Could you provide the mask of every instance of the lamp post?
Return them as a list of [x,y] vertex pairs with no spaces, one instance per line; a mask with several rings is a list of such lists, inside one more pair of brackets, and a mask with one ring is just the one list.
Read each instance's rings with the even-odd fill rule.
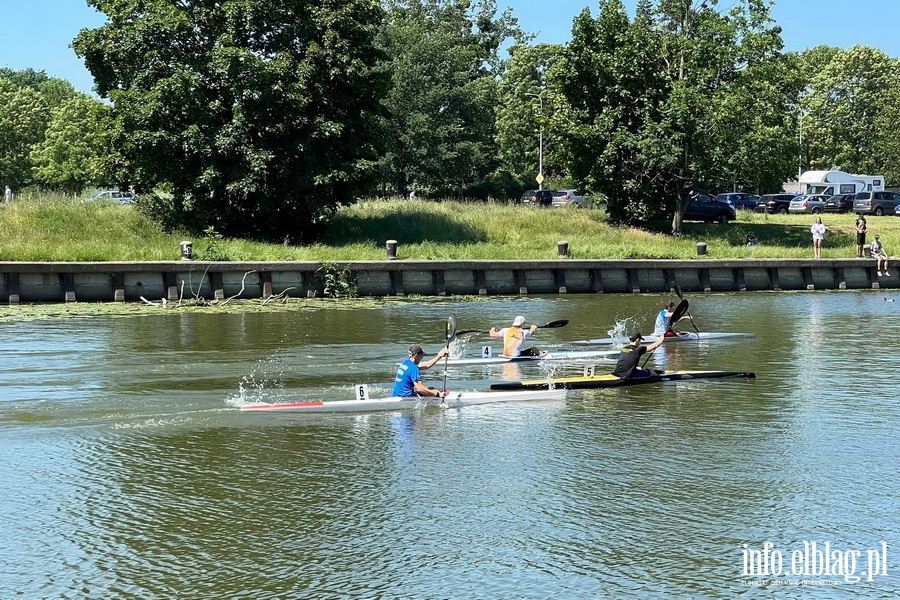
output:
[[798,166],[798,193],[802,193],[800,180],[802,173],[802,158],[803,150],[802,145],[803,141],[802,134],[802,128],[804,112],[800,107],[799,114],[799,143]]
[[[542,121],[539,126],[539,171],[536,180],[539,185],[539,190],[542,190],[542,183],[543,179],[542,170]],[[543,105],[542,96],[537,93],[527,93],[524,95],[536,97],[539,99],[539,103],[541,116],[543,116]]]

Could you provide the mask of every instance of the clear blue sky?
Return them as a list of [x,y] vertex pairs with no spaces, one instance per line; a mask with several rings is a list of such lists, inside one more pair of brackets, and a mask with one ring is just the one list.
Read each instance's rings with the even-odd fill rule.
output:
[[[105,21],[104,16],[87,5],[84,0],[0,0],[0,66],[20,70],[28,68],[45,71],[48,75],[68,79],[79,91],[90,92],[94,84],[91,76],[69,46],[80,29],[97,27]],[[798,50],[823,44],[846,48],[859,43],[880,49],[895,58],[900,58],[900,39],[895,30],[900,23],[900,0],[776,0],[772,16],[781,27],[786,50]],[[570,39],[572,20],[587,5],[596,16],[598,2],[581,0],[498,0],[498,6],[514,6],[514,12],[524,30],[538,34],[537,42],[564,43]],[[625,4],[632,16],[636,0],[625,0]],[[720,0],[719,6],[722,10],[732,5],[732,0]]]

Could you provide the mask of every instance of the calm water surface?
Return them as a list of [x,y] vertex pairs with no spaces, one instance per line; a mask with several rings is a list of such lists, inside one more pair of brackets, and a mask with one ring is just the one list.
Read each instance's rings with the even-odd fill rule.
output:
[[[356,383],[368,383],[373,396],[388,395],[395,367],[411,342],[439,350],[446,316],[454,314],[462,330],[506,326],[517,313],[536,323],[570,318],[566,328],[539,330],[534,343],[563,348],[569,341],[602,336],[625,319],[647,332],[666,295],[606,295],[518,300],[343,303],[331,309],[245,314],[151,312],[128,318],[102,316],[1,324],[5,346],[0,358],[0,598],[626,598],[835,597],[896,598],[900,592],[900,538],[897,425],[900,420],[900,303],[884,302],[884,292],[692,295],[691,309],[701,330],[748,332],[755,337],[662,348],[655,364],[669,368],[753,370],[758,379],[685,382],[616,390],[572,391],[562,400],[457,409],[323,416],[240,414],[244,402],[352,399]],[[546,375],[537,365],[455,368],[446,373],[451,389],[485,389],[492,381]],[[829,572],[816,571],[812,541],[820,554],[828,541]],[[445,371],[435,366],[425,380],[439,385]],[[557,368],[556,374],[576,374],[583,366]],[[770,572],[746,574],[747,561]],[[474,340],[469,353],[490,340]]]

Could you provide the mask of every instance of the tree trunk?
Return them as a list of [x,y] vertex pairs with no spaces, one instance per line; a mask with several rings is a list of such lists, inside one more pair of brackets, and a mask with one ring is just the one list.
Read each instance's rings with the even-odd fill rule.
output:
[[675,212],[673,216],[672,225],[672,235],[679,236],[681,233],[683,222],[683,210],[681,206],[681,202],[679,202]]

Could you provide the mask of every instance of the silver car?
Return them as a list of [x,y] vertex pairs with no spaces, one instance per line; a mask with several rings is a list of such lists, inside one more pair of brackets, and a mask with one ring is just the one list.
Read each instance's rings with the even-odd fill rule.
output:
[[552,207],[558,207],[573,206],[581,208],[590,206],[589,200],[585,199],[582,193],[575,189],[564,189],[556,192],[553,197],[552,202]]
[[792,214],[798,214],[802,213],[809,214],[819,214],[824,212],[825,206],[828,196],[816,195],[803,195],[795,198],[791,201],[788,207],[788,212]]
[[886,214],[893,214],[897,206],[900,205],[900,194],[894,192],[884,191],[865,191],[856,193],[854,201],[853,211],[859,214],[872,214],[876,216],[880,216]]
[[132,204],[133,202],[133,195],[129,192],[124,192],[117,190],[99,190],[83,200],[85,202],[94,202],[98,201],[105,202],[115,202],[121,205]]

